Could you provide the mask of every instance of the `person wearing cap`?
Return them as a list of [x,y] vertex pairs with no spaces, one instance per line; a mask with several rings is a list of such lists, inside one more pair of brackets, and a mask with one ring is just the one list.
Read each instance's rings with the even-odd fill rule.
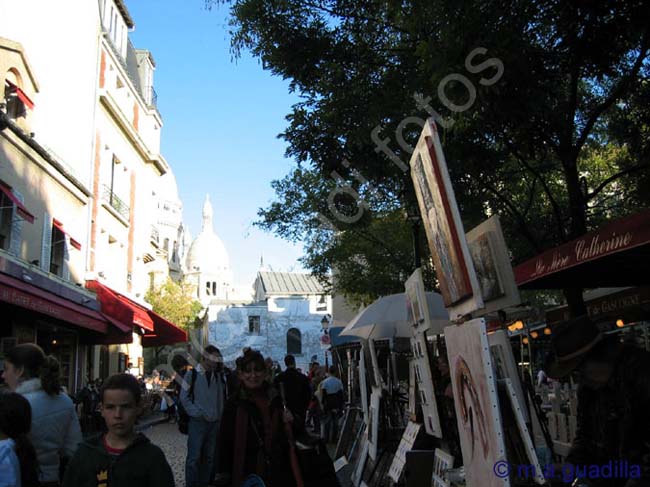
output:
[[569,465],[581,466],[606,465],[611,462],[627,462],[627,476],[620,475],[609,478],[576,479],[575,485],[585,485],[603,487],[638,487],[650,484],[650,353],[635,346],[621,343],[616,335],[604,336],[595,324],[585,315],[554,327],[552,338],[552,352],[547,359],[545,369],[549,378],[560,379],[572,373],[579,383],[578,400],[577,432],[566,460]]

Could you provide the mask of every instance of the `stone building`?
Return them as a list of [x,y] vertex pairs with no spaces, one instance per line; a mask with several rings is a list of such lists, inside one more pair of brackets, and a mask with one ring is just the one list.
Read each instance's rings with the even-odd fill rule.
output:
[[259,350],[265,357],[269,357],[283,365],[284,356],[289,353],[296,357],[297,366],[305,372],[314,356],[321,364],[325,364],[325,352],[321,345],[321,339],[323,335],[323,320],[331,321],[332,304],[331,297],[325,293],[324,288],[313,275],[302,273],[276,272],[261,270],[257,275],[254,286],[255,295],[253,303],[209,309],[208,341],[220,348],[226,361],[232,363],[240,355],[243,348],[248,347]]

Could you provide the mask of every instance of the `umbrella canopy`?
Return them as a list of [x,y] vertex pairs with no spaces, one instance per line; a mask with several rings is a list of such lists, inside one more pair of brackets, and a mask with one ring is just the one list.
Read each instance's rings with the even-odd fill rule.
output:
[[[340,334],[343,335],[352,335],[366,339],[370,338],[377,339],[400,337],[408,337],[412,336],[411,325],[407,318],[408,308],[406,293],[400,293],[379,298],[356,315]],[[444,328],[450,325],[449,316],[440,294],[432,292],[426,292],[426,300],[432,324],[431,331],[437,334],[442,333]]]

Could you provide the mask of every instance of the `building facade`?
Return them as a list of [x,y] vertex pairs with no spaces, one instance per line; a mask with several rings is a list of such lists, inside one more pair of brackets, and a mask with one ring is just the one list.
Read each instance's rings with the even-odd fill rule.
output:
[[208,308],[208,341],[221,349],[226,361],[232,364],[245,346],[259,350],[265,357],[269,357],[283,365],[284,355],[291,354],[296,357],[297,367],[306,372],[309,364],[314,359],[325,365],[325,349],[322,344],[324,318],[327,325],[331,321],[332,301],[318,280],[310,274],[266,271],[259,271],[254,286],[255,295],[253,303],[217,308]]
[[[148,51],[134,49],[127,36],[135,24],[122,0],[71,0],[63,10],[56,2],[0,0],[0,86],[0,280],[0,303],[13,318],[0,331],[4,349],[17,342],[35,341],[59,357],[69,374],[68,389],[78,388],[85,379],[104,376],[124,369],[129,362],[142,365],[142,347],[181,338],[185,335],[151,311],[143,297],[156,278],[179,275],[182,256],[161,244],[159,225],[170,242],[182,242],[182,209],[170,167],[160,153],[162,119],[156,107],[156,96],[153,88],[154,58]],[[164,214],[173,205],[174,218]]]

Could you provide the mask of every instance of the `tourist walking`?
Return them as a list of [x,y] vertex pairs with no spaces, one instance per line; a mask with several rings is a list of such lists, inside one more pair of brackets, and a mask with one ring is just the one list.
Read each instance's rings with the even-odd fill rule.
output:
[[292,412],[294,419],[294,426],[300,430],[304,429],[306,413],[312,396],[309,380],[305,375],[297,371],[296,366],[295,356],[288,354],[284,360],[287,369],[276,376],[274,384],[279,388],[280,384],[284,385],[285,396],[287,407]]
[[284,421],[292,421],[291,413],[284,412],[281,398],[277,390],[268,383],[268,372],[263,356],[257,351],[248,350],[237,362],[240,385],[239,389],[228,401],[222,418],[221,435],[221,453],[220,472],[232,476],[231,486],[239,486],[248,478],[255,475],[262,479],[267,487],[290,487],[295,485],[294,473],[291,466],[288,440],[286,435]]
[[344,387],[337,375],[336,366],[330,366],[327,377],[321,382],[319,386],[322,396],[321,403],[322,401],[323,417],[321,423],[321,438],[327,443],[336,443],[338,436],[338,418],[344,406],[344,399],[343,395]]
[[60,482],[60,458],[71,458],[82,439],[79,422],[72,399],[63,392],[60,382],[60,370],[58,362],[53,356],[46,357],[42,349],[36,344],[28,343],[15,346],[6,353],[3,376],[9,388],[25,397],[31,406],[32,415],[30,439],[36,451],[39,470],[39,480],[42,486],[57,486]]
[[180,393],[181,404],[189,416],[186,465],[185,471],[186,477],[186,487],[204,486],[208,484],[215,469],[216,458],[219,454],[217,441],[220,434],[220,424],[226,397],[226,386],[222,367],[223,361],[221,353],[216,347],[209,345],[204,350],[201,362],[195,369],[185,373],[183,378],[185,382]]

